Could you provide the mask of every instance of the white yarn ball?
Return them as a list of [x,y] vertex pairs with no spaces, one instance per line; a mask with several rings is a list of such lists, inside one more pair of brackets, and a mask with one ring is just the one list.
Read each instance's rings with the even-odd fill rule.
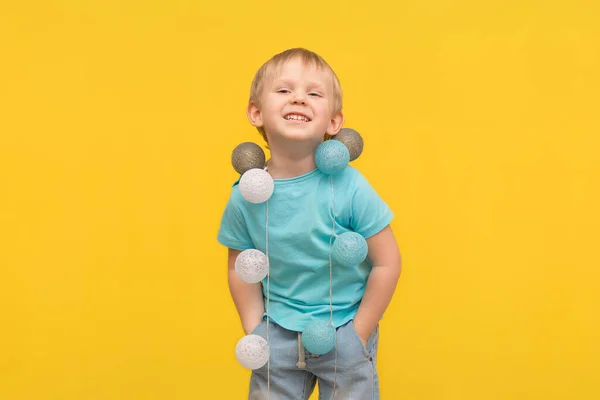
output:
[[237,360],[243,367],[254,370],[260,368],[266,364],[269,358],[270,350],[269,352],[269,347],[265,339],[258,335],[251,334],[245,336],[237,342],[235,351]]
[[239,188],[242,195],[246,200],[252,203],[262,203],[268,200],[271,196],[274,190],[274,182],[270,174],[262,169],[254,168],[245,172],[240,179]]
[[269,264],[267,256],[259,250],[255,249],[248,249],[241,252],[238,256],[235,262],[235,270],[240,278],[247,283],[256,283],[262,281],[267,276]]

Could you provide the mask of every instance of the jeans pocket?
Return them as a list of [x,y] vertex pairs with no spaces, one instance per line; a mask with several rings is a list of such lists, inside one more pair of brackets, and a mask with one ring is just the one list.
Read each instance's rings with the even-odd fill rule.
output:
[[[349,326],[353,336],[355,337],[357,344],[361,348],[363,356],[368,359],[370,356],[366,346],[363,344],[362,340],[359,335],[355,328],[353,319],[352,321],[351,319]],[[368,347],[368,343],[367,341],[367,345]]]

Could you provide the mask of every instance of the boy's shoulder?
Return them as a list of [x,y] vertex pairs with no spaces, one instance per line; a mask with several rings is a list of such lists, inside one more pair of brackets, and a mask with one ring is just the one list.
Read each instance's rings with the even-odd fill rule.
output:
[[347,167],[342,170],[339,174],[335,174],[338,175],[341,179],[352,180],[357,178],[357,177],[362,175],[360,171],[352,165],[348,165]]
[[337,186],[349,191],[357,189],[357,187],[360,187],[362,181],[366,181],[366,179],[359,169],[350,165],[349,165],[343,170],[333,176],[334,182]]
[[241,175],[231,184],[230,189],[229,198],[229,202],[237,205],[242,204],[244,200],[243,196],[240,191],[239,185],[241,177]]

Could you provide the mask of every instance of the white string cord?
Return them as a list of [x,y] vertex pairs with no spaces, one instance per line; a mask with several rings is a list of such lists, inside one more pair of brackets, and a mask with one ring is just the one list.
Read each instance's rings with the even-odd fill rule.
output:
[[265,228],[266,236],[265,242],[266,250],[266,254],[268,266],[267,273],[267,297],[266,312],[267,316],[266,321],[266,336],[267,344],[269,347],[269,357],[267,363],[267,399],[270,400],[270,361],[271,355],[269,337],[269,314],[270,292],[270,263],[269,256],[268,237],[269,239],[268,230],[268,199],[266,202],[266,208],[265,212],[266,216],[266,230]]
[[[333,299],[332,274],[333,269],[332,266],[332,243],[334,238],[337,237],[335,230],[336,218],[335,204],[334,191],[333,179],[330,174],[331,196],[331,200],[333,217],[332,226],[332,236],[330,237],[329,254],[330,280],[330,324],[333,325],[333,314],[332,297]],[[335,344],[334,375],[333,382],[332,399],[334,398],[336,385],[337,369],[337,334],[334,326]]]
[[[270,270],[269,247],[269,243],[268,226],[269,228],[268,217],[269,216],[268,207],[269,202],[267,198],[265,212],[265,251],[267,259],[267,292],[266,315],[266,337],[267,343],[269,350],[269,356],[267,362],[267,399],[270,400],[270,365],[271,353],[269,337],[269,315],[270,293]],[[268,173],[268,164],[269,160],[264,167],[264,171]]]

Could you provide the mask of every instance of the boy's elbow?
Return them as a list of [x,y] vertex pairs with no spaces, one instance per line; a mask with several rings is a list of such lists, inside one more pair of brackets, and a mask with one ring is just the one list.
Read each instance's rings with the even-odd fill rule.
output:
[[402,258],[399,252],[398,255],[397,259],[394,263],[395,279],[397,282],[402,272]]
[[398,262],[397,267],[395,270],[396,274],[395,275],[395,280],[398,281],[402,272],[402,264]]

